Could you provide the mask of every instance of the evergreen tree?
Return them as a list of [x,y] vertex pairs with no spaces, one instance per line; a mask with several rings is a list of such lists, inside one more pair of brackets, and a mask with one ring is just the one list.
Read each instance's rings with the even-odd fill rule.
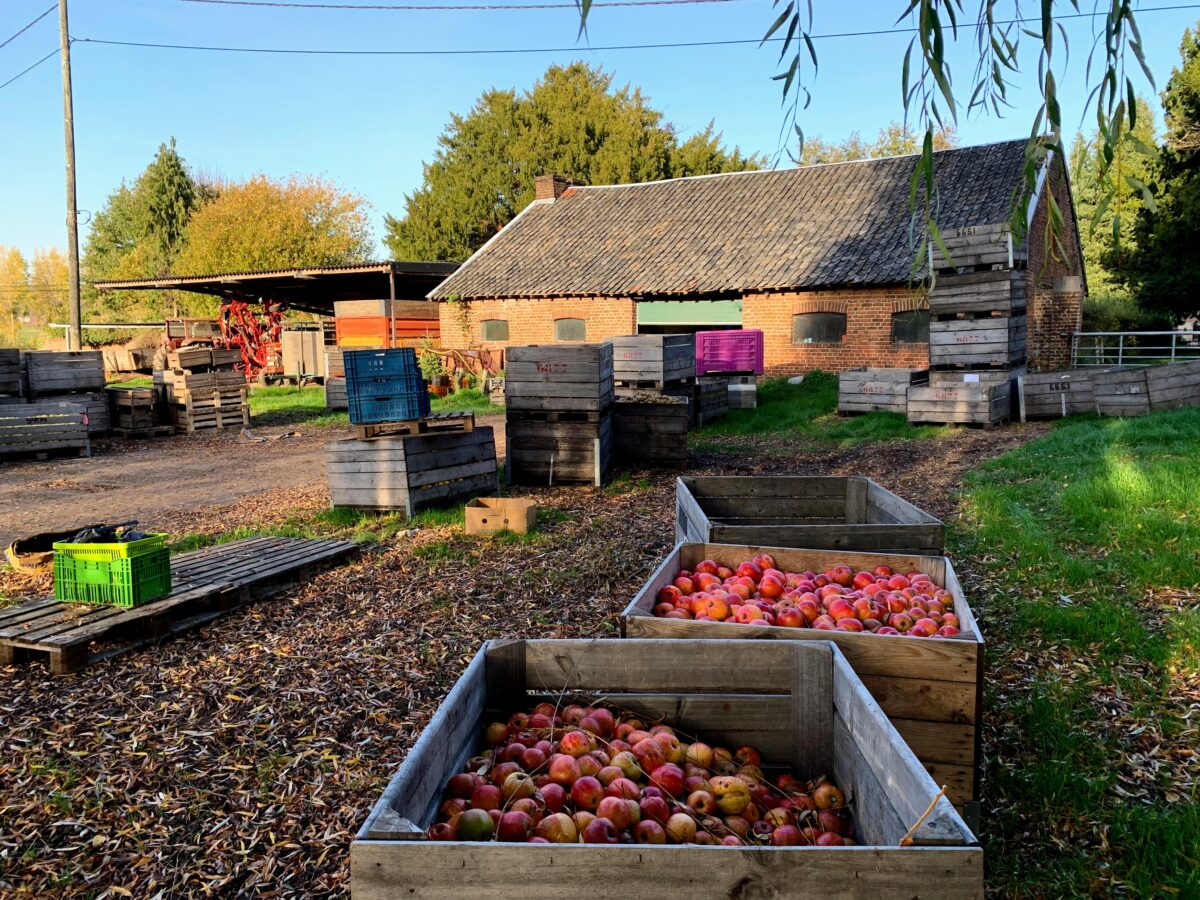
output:
[[1132,286],[1143,308],[1164,313],[1177,322],[1200,313],[1200,225],[1200,29],[1198,25],[1198,30],[1186,29],[1181,45],[1181,64],[1174,69],[1161,97],[1165,113],[1165,140],[1155,167],[1157,210],[1143,209],[1135,229],[1136,248],[1130,255],[1121,276]]
[[614,89],[612,75],[578,62],[564,67],[553,65],[533,88],[519,96],[512,90],[488,90],[465,116],[453,115],[431,163],[425,164],[423,185],[406,198],[404,215],[386,217],[386,243],[394,259],[462,260],[469,256],[533,200],[536,175],[557,173],[591,185],[650,181],[679,176],[757,168],[763,160],[723,149],[711,123],[705,130],[681,142],[676,131],[636,88]]

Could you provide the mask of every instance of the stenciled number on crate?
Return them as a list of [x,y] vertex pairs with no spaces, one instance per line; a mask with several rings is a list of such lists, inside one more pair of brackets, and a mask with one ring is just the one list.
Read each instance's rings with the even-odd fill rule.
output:
[[536,364],[536,372],[544,374],[562,374],[567,372],[569,367],[567,363],[560,362],[556,363],[552,362],[540,362]]
[[1060,392],[1069,391],[1072,385],[1068,382],[1062,382],[1060,383],[1052,383],[1048,385],[1048,390],[1051,392]]
[[984,342],[985,338],[982,334],[976,333],[969,333],[967,334],[955,335],[955,344],[967,344]]

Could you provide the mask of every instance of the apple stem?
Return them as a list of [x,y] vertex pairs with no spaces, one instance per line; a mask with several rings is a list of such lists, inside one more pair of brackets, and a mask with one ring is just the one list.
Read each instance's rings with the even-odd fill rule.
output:
[[931,813],[940,799],[947,793],[947,786],[943,785],[938,793],[934,797],[926,809],[901,839],[899,843],[901,847],[911,846],[913,844],[912,835],[920,826]]

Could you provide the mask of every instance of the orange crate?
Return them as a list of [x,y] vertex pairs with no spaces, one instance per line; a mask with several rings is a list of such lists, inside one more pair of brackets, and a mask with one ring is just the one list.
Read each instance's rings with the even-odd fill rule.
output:
[[[353,348],[387,347],[391,344],[393,333],[387,316],[369,316],[365,317],[338,317],[335,321],[337,346]],[[436,341],[440,335],[440,322],[436,319],[425,319],[396,317],[392,321],[394,325],[394,336],[397,344],[414,342],[422,337],[428,337]]]

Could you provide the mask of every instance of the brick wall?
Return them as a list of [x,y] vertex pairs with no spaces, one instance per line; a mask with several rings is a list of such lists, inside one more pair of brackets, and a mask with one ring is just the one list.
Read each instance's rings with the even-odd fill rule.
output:
[[[555,342],[555,320],[561,318],[577,318],[586,321],[586,341],[597,342],[613,337],[636,333],[635,303],[630,298],[591,298],[564,298],[477,300],[461,303],[442,302],[440,306],[441,344],[444,348],[463,349],[482,346],[489,349]],[[508,320],[509,336],[507,341],[483,341],[481,322],[491,319]]]
[[1063,215],[1063,227],[1060,246],[1047,246],[1046,226],[1050,209],[1045,197],[1038,204],[1028,236],[1027,304],[1028,326],[1028,364],[1031,371],[1052,371],[1069,366],[1071,334],[1081,329],[1084,297],[1077,228],[1064,166],[1061,160],[1056,160],[1043,191],[1052,192]]
[[[743,327],[764,331],[764,367],[767,375],[801,374],[816,368],[834,372],[863,366],[876,367],[922,368],[928,366],[928,344],[893,344],[891,338],[891,317],[893,313],[923,307],[925,302],[922,296],[899,286],[888,288],[854,288],[826,291],[749,294],[743,298]],[[846,314],[846,333],[839,344],[792,344],[793,315],[809,312],[837,312]]]

